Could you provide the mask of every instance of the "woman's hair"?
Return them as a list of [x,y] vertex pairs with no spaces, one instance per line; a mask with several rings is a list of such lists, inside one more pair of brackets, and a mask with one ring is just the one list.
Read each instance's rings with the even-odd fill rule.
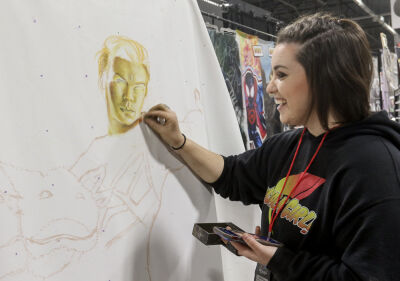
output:
[[305,70],[312,97],[312,104],[309,114],[314,107],[324,129],[328,129],[328,115],[330,111],[339,123],[343,124],[360,120],[368,116],[369,112],[369,92],[373,68],[372,59],[368,41],[364,32],[358,24],[348,19],[340,19],[325,13],[318,13],[313,15],[301,17],[291,24],[282,29],[278,34],[277,44],[294,43],[301,45],[295,57]]

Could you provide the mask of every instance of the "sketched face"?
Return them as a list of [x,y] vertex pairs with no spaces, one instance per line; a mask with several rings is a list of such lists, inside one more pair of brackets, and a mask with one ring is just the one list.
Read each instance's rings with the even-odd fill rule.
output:
[[21,218],[22,234],[27,240],[29,249],[35,254],[42,253],[47,253],[53,249],[61,246],[79,251],[86,250],[94,245],[97,231],[99,216],[99,202],[95,192],[97,182],[97,178],[102,179],[104,175],[99,175],[98,171],[90,173],[79,181],[68,171],[62,168],[48,172],[47,174],[24,170],[8,169],[8,174],[12,177],[14,187],[20,196],[19,203]]
[[109,104],[109,118],[121,124],[127,126],[132,125],[140,116],[145,97],[147,93],[147,88],[149,77],[146,67],[142,64],[130,61],[116,56],[113,62],[113,70],[114,74],[111,81],[109,83],[109,87],[107,95],[107,99]]

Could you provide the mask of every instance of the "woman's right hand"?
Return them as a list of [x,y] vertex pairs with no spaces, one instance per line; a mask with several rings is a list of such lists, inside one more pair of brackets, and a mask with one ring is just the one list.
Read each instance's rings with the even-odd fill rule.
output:
[[180,149],[175,151],[192,171],[203,180],[206,182],[211,183],[216,181],[222,173],[224,165],[224,160],[222,156],[212,152],[199,145],[190,139],[186,141],[180,130],[177,117],[174,111],[164,104],[158,104],[150,109],[143,117],[145,122],[155,133],[159,135],[163,142],[164,142],[171,147]]
[[178,120],[175,112],[170,109],[167,105],[163,104],[159,104],[152,107],[148,112],[144,114],[144,121],[154,132],[158,134],[163,141],[168,145],[172,147],[178,147],[182,145],[184,141],[184,138],[180,130]]

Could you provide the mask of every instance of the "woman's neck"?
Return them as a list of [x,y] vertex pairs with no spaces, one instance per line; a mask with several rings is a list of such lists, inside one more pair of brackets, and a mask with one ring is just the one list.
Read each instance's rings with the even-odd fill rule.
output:
[[[311,114],[308,120],[305,125],[305,126],[312,135],[317,137],[318,136],[324,134],[327,130],[323,128],[323,127],[316,113],[312,113],[314,114]],[[337,120],[332,116],[334,115],[330,114],[328,116],[328,128],[330,129],[338,125]]]

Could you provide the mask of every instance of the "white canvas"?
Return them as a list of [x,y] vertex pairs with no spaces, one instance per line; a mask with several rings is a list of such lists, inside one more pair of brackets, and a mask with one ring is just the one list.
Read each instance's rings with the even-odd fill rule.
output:
[[228,154],[241,152],[242,146],[230,100],[198,8],[194,1],[156,0],[111,1],[101,0],[69,1],[31,0],[17,0],[0,2],[0,32],[2,39],[0,51],[0,126],[2,133],[0,140],[0,281],[117,280],[141,281],[190,280],[223,280],[223,268],[226,280],[244,280],[243,276],[251,279],[253,264],[223,252],[223,266],[219,247],[206,247],[190,236],[193,224],[200,221],[209,222],[230,218],[244,228],[254,227],[253,209],[247,209],[242,217],[242,205],[215,201],[212,193],[180,162],[171,155],[155,135],[142,123],[121,134],[109,135],[107,102],[104,89],[99,87],[98,57],[105,40],[111,36],[123,36],[140,43],[148,52],[150,78],[142,110],[146,110],[158,103],[165,103],[177,112],[182,130],[191,139],[219,153]]

